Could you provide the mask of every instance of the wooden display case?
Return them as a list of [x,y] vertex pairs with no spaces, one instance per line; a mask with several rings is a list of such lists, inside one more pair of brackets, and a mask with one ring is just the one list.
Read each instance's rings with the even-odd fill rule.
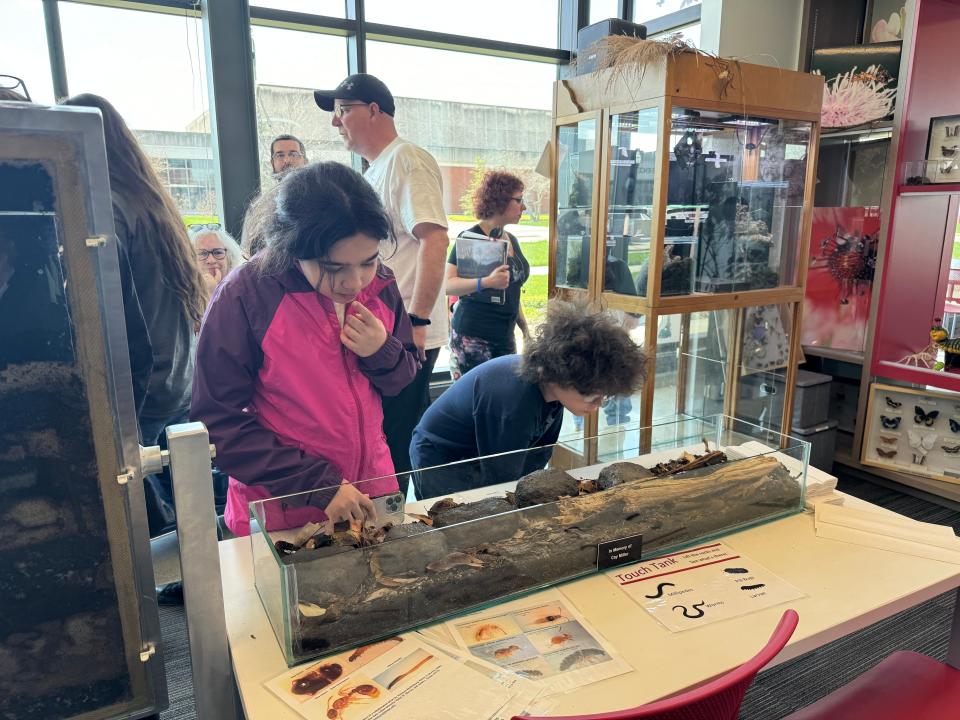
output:
[[625,325],[651,355],[650,379],[638,397],[610,399],[582,428],[589,435],[629,422],[644,426],[662,418],[723,413],[745,418],[763,428],[788,430],[799,345],[800,304],[803,300],[823,81],[819,76],[715,59],[689,51],[625,72],[610,69],[557,82],[554,87],[554,146],[549,281],[549,293],[570,301],[596,302],[622,313]]

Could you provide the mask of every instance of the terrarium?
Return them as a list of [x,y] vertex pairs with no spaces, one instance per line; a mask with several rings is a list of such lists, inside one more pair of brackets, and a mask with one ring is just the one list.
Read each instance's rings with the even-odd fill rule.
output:
[[[576,453],[565,443],[438,466],[409,474],[414,493],[442,487],[446,492],[404,502],[395,489],[407,484],[407,476],[378,478],[355,484],[372,495],[379,514],[365,523],[328,523],[322,511],[336,490],[331,488],[250,503],[255,584],[288,664],[369,642],[448,616],[610,567],[604,545],[629,538],[643,548],[634,561],[802,511],[809,444],[720,415],[611,432],[576,441]],[[287,517],[301,517],[313,507],[314,520],[301,527],[285,527]]]

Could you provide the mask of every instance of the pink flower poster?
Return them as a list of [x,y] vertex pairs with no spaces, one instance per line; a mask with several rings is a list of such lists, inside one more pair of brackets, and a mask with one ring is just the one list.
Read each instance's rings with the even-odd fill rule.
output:
[[827,207],[814,208],[810,244],[810,258],[804,302],[801,343],[807,346],[862,353],[864,349],[877,249],[880,220],[878,207]]

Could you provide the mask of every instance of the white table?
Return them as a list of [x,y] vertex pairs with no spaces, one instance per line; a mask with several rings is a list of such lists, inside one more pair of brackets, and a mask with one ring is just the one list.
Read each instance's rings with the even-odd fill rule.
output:
[[[724,541],[741,554],[760,563],[807,594],[788,605],[799,613],[800,623],[791,641],[775,662],[786,661],[960,586],[960,566],[815,537],[812,512],[805,513],[727,536]],[[681,691],[725,672],[748,660],[763,646],[787,606],[779,606],[679,633],[670,633],[603,575],[594,575],[559,586],[566,595],[634,668],[633,672],[588,686],[564,698],[562,711],[570,714],[605,711],[635,706]],[[299,717],[261,684],[282,672],[287,666],[254,586],[249,540],[242,538],[220,543],[226,619],[235,676],[248,720],[294,720]],[[955,621],[951,657],[960,659],[960,623]]]

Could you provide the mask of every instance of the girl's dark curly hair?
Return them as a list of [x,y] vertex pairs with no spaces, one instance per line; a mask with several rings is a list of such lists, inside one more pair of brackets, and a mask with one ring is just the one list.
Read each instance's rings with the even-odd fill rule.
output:
[[565,388],[572,388],[584,395],[600,394],[604,396],[631,395],[647,380],[647,357],[642,349],[631,340],[627,331],[618,325],[614,316],[606,312],[593,313],[581,307],[555,299],[548,303],[547,320],[539,326],[534,338],[525,344],[520,370],[521,378],[535,384],[553,383]]
[[273,197],[272,215],[268,218],[264,232],[269,239],[260,269],[262,275],[278,274],[290,268],[299,260],[324,258],[337,241],[361,233],[378,240],[391,240],[395,246],[389,218],[376,191],[355,170],[336,162],[318,162],[292,171],[283,179]]
[[479,219],[484,220],[505,212],[512,197],[517,193],[522,193],[524,185],[520,178],[513,174],[501,171],[488,171],[484,176],[473,197],[473,204],[475,216]]

